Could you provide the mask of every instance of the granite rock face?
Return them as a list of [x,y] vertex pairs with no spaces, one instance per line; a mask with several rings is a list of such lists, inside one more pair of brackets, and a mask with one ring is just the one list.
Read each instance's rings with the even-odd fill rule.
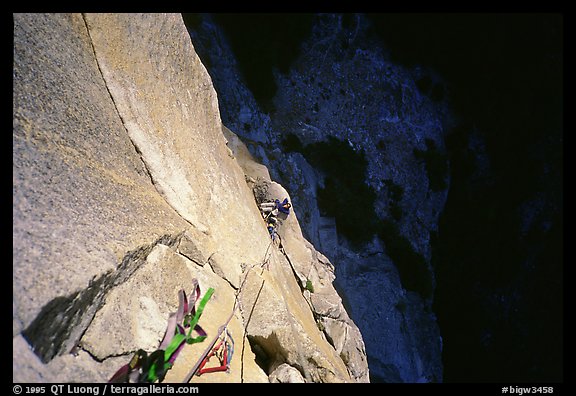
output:
[[[242,83],[241,71],[223,28],[208,15],[198,16],[189,31],[200,56],[205,59],[217,91],[225,98],[219,103],[222,120],[243,138],[252,154],[268,168],[271,176],[291,192],[304,236],[335,265],[336,282],[346,299],[349,313],[362,332],[370,364],[371,377],[374,381],[393,382],[436,382],[442,379],[441,336],[432,307],[435,279],[431,264],[431,238],[437,231],[439,217],[445,204],[449,182],[443,137],[452,123],[449,109],[439,93],[432,97],[423,82],[430,80],[438,88],[443,84],[432,71],[420,68],[406,69],[391,62],[382,46],[369,34],[369,21],[362,15],[323,14],[314,16],[310,36],[301,43],[300,52],[284,74],[273,68],[277,90],[273,99],[273,112],[264,113],[250,89]],[[354,245],[338,223],[339,219],[322,205],[321,193],[335,177],[321,167],[326,164],[317,159],[319,152],[305,147],[325,147],[328,154],[334,147],[350,153],[354,161],[362,156],[366,159],[366,169],[355,177],[365,184],[353,184],[372,191],[373,201],[357,199],[359,192],[351,190],[351,200],[367,206],[363,209],[340,203],[344,210],[360,214],[353,223],[360,225],[374,220],[382,230]],[[326,317],[323,325],[338,333],[338,324]],[[238,121],[241,113],[250,115],[250,129]],[[326,312],[335,312],[318,300],[315,306]],[[326,154],[326,161],[346,163],[346,159],[335,159]],[[336,193],[344,193],[348,184],[342,183]]]
[[[229,371],[193,377],[192,382],[267,382],[275,369],[288,366],[291,379],[295,369],[306,382],[367,382],[368,370],[362,336],[346,312],[332,285],[334,278],[328,259],[322,258],[301,234],[295,212],[287,217],[279,234],[287,244],[272,243],[254,196],[262,185],[270,185],[270,197],[289,196],[287,191],[269,178],[267,169],[251,159],[237,137],[221,125],[217,96],[208,73],[196,53],[179,14],[14,14],[13,245],[13,381],[18,382],[102,382],[110,378],[140,347],[152,353],[162,340],[169,314],[178,308],[178,290],[190,291],[193,278],[198,280],[202,291],[216,289],[199,321],[211,339],[232,312],[228,328],[235,340],[236,352]],[[314,277],[332,309],[325,316],[342,321],[341,327],[323,326],[302,283],[302,274],[294,269],[313,266],[309,276]],[[187,345],[165,379],[171,382],[181,382],[206,347],[206,343]]]

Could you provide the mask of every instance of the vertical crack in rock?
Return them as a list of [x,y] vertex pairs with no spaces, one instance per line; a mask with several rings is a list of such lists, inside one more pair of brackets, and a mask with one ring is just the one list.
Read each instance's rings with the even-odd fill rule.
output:
[[289,264],[290,267],[298,285],[302,293],[306,289],[304,285],[302,285],[302,281],[298,273],[284,248],[281,248],[280,251],[286,259]]
[[[191,225],[198,226],[198,224],[194,224],[184,215],[182,215],[180,210],[167,199],[165,192],[163,192],[159,186],[162,184],[158,182],[158,177],[154,177],[154,173],[150,169],[145,160],[141,150],[129,132],[126,121],[119,109],[110,89],[110,86],[103,72],[96,50],[87,19],[85,14],[83,12],[82,16],[87,32],[96,64],[104,85],[111,99],[119,119],[123,126],[129,139],[140,159],[144,169],[152,184],[164,201],[178,213],[182,219]],[[171,189],[175,195],[178,195],[171,184],[166,184],[162,187]],[[205,89],[209,89],[206,86]]]
[[94,44],[92,38],[86,17],[84,13],[81,13],[85,25],[90,42],[96,64],[104,85],[112,102],[120,120],[128,137],[140,159],[142,163],[143,168],[150,179],[151,183],[164,199],[164,195],[159,192],[157,187],[153,176],[145,162],[142,157],[142,153],[138,147],[131,138],[125,123],[125,121],[118,109],[116,102],[110,90],[106,79],[102,71],[98,58]]
[[[248,333],[248,328],[264,287],[265,280],[263,277],[255,297],[254,301],[251,305],[249,313],[245,312],[246,310],[242,303],[242,299],[239,299],[239,306],[242,318],[245,318],[244,329],[244,337],[242,338],[241,359],[241,381],[244,382],[244,361],[246,342],[248,340],[251,350],[254,354],[255,358],[255,363],[268,375],[268,366],[267,353],[258,342],[255,342],[253,337]],[[246,271],[244,280],[245,282],[249,274]]]
[[58,296],[46,304],[34,320],[22,333],[32,347],[34,351],[44,363],[48,363],[55,357],[74,350],[83,334],[90,324],[96,313],[101,306],[107,293],[114,287],[123,283],[145,262],[148,255],[156,245],[161,244],[172,247],[177,244],[182,235],[181,233],[174,236],[164,235],[150,245],[141,246],[127,253],[116,270],[109,272],[90,282],[87,288],[66,296]]
[[[300,371],[301,371],[307,382],[312,382],[312,379],[306,364],[305,361],[300,339],[298,338],[298,334],[295,323],[295,319],[290,310],[288,304],[288,299],[285,293],[284,288],[281,287],[280,289],[282,296],[283,301],[292,334],[295,338],[296,351],[297,355],[297,359],[301,367]],[[284,280],[286,286],[289,282],[285,274],[282,270],[278,270]],[[291,268],[292,266],[291,262],[290,264]]]

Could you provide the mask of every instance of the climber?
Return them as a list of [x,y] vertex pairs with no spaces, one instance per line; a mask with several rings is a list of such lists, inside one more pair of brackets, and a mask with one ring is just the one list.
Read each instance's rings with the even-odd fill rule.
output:
[[277,200],[273,202],[264,202],[260,204],[260,208],[263,213],[267,213],[267,215],[265,215],[265,219],[266,218],[270,216],[276,216],[278,213],[278,209],[277,204],[278,200]]
[[[273,241],[275,241],[276,237],[276,226],[275,228],[276,223],[276,219],[271,217],[271,218],[268,219],[267,228]],[[270,221],[270,219],[274,219],[274,221]]]
[[278,223],[277,217],[280,212],[284,215],[288,215],[291,205],[286,197],[282,203],[276,198],[273,202],[264,202],[260,204],[260,209],[262,210],[264,219],[266,222],[268,230],[273,241],[277,240],[276,239],[276,227]]
[[280,212],[284,213],[285,214],[289,214],[289,209],[290,211],[291,204],[286,197],[282,203],[279,202],[279,200],[275,200],[275,202]]
[[272,202],[264,202],[260,204],[260,209],[265,213],[269,213],[265,217],[273,216],[277,216],[279,211],[285,214],[289,214],[289,212],[291,205],[286,197],[282,203],[277,199]]

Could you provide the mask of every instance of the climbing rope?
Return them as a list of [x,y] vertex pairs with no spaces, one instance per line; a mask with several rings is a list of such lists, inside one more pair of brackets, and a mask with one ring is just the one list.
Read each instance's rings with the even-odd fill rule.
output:
[[[119,369],[108,382],[154,382],[158,380],[162,382],[168,370],[173,366],[174,362],[186,343],[191,344],[204,341],[207,337],[206,332],[199,326],[198,322],[206,304],[214,292],[214,288],[209,288],[199,304],[198,310],[195,309],[195,303],[201,294],[197,279],[193,279],[194,285],[189,302],[184,291],[179,290],[179,306],[177,311],[170,314],[166,331],[163,339],[158,349],[149,355],[142,349],[138,350],[129,363]],[[234,341],[227,328],[239,305],[239,297],[250,272],[255,266],[259,265],[261,269],[260,275],[268,268],[271,256],[270,248],[275,242],[274,234],[271,233],[272,239],[267,247],[262,262],[254,264],[246,270],[244,278],[236,292],[233,309],[226,321],[218,329],[216,334],[198,360],[183,380],[187,384],[194,375],[223,371],[229,372],[231,359],[234,351]],[[286,311],[289,319],[292,336],[296,340],[298,360],[308,383],[312,381],[308,373],[293,318],[290,314],[284,289],[280,288]],[[278,237],[278,246],[294,272],[295,270],[284,249],[280,237],[277,233]],[[220,361],[220,366],[206,367],[207,362],[214,356]],[[192,337],[193,330],[200,334],[196,337]],[[288,284],[284,273],[280,270],[286,284]],[[252,308],[251,313],[257,302],[257,296]],[[263,278],[260,290],[262,289],[265,279]]]
[[[182,382],[186,383],[190,382],[191,378],[198,373],[199,370],[212,355],[212,352],[215,348],[216,344],[224,332],[227,331],[227,327],[233,316],[239,306],[239,295],[248,277],[250,271],[257,265],[259,265],[263,271],[270,259],[269,251],[273,241],[270,241],[266,249],[262,262],[254,264],[246,270],[246,274],[235,294],[235,299],[233,308],[231,313],[223,325],[219,327],[215,336],[210,342],[207,347],[198,360],[186,376]],[[257,304],[255,300],[254,305]]]

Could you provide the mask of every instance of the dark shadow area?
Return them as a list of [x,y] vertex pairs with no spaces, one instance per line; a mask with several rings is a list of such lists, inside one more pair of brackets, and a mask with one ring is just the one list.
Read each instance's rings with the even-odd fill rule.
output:
[[36,354],[44,363],[48,363],[58,355],[68,353],[77,346],[83,334],[90,324],[94,316],[103,304],[106,294],[116,286],[123,283],[145,262],[148,255],[157,244],[161,244],[171,247],[178,243],[182,234],[174,236],[166,234],[150,245],[144,245],[126,253],[121,262],[114,271],[108,272],[92,280],[86,288],[73,293],[67,296],[59,296],[48,302],[41,310],[33,321],[22,333]]
[[[450,162],[451,184],[447,203],[433,247],[433,263],[437,279],[434,310],[438,317],[444,341],[444,382],[542,382],[563,380],[563,221],[563,146],[563,19],[561,14],[388,14],[369,16],[375,25],[373,31],[390,51],[393,61],[409,66],[422,65],[435,69],[446,81],[451,102],[462,123],[449,136],[447,142]],[[479,179],[476,174],[477,154],[470,149],[470,134],[475,128],[484,140],[491,169]],[[425,93],[432,92],[432,80],[423,79],[417,82],[418,88]],[[521,208],[533,201],[542,202],[543,209],[522,212]],[[522,228],[527,217],[535,219],[527,231]]]
[[[287,73],[291,64],[299,53],[301,42],[310,34],[313,18],[313,14],[269,13],[216,13],[212,15],[214,21],[224,30],[226,37],[237,60],[242,75],[247,85],[261,108],[265,112],[273,112],[272,101],[277,89],[271,70],[276,69],[282,73]],[[199,21],[196,14],[183,14],[184,22],[192,27]]]
[[447,187],[447,179],[449,171],[448,164],[448,158],[446,154],[441,152],[436,146],[435,142],[431,139],[425,139],[427,148],[426,150],[420,150],[415,148],[413,152],[416,158],[424,161],[429,182],[429,188],[434,192],[444,191]]
[[374,205],[376,194],[373,189],[364,182],[368,164],[363,151],[357,152],[346,142],[330,137],[326,142],[317,142],[303,146],[295,135],[288,135],[283,143],[283,148],[287,151],[299,150],[313,167],[322,171],[325,175],[324,186],[318,189],[318,203],[321,215],[335,218],[339,232],[358,248],[364,243],[369,242],[376,233],[379,220],[375,212]]
[[[447,98],[460,124],[449,132],[445,142],[447,153],[440,153],[433,142],[427,142],[427,150],[416,150],[413,154],[425,163],[432,193],[449,184],[449,194],[437,233],[432,233],[432,260],[436,281],[433,310],[438,319],[443,339],[444,382],[559,382],[563,379],[563,14],[458,14],[405,14],[368,14],[372,24],[372,37],[380,39],[394,62],[408,67],[421,66],[434,70],[444,83],[423,75],[416,83],[418,90],[436,102]],[[296,136],[287,135],[284,150],[301,152],[311,164],[326,173],[326,184],[318,193],[321,211],[337,219],[339,232],[359,245],[376,235],[382,238],[401,275],[403,285],[426,296],[430,291],[430,279],[422,270],[422,258],[413,251],[410,242],[399,234],[396,224],[403,214],[398,203],[402,193],[390,184],[390,218],[378,222],[373,206],[375,194],[365,183],[362,153],[355,152],[343,142],[333,141],[304,147]],[[300,43],[309,33],[313,17],[308,14],[217,14],[214,19],[225,28],[247,84],[264,110],[271,111],[270,100],[276,91],[272,76],[273,67],[284,73],[298,53]],[[476,152],[471,143],[473,133],[482,140],[486,152]],[[487,169],[479,167],[480,154],[487,159]],[[350,23],[350,16],[345,16],[342,23]],[[378,148],[384,150],[384,142],[378,142]]]
[[396,223],[389,219],[384,219],[378,225],[378,235],[385,244],[387,254],[392,259],[398,270],[402,285],[408,290],[414,291],[419,293],[423,299],[428,299],[432,297],[433,293],[433,280],[427,265],[426,260],[422,255],[415,251],[409,239],[402,236]]
[[372,240],[376,234],[383,242],[388,255],[394,262],[399,272],[402,285],[407,289],[418,292],[423,298],[431,298],[433,290],[433,282],[424,257],[415,251],[408,239],[401,234],[396,222],[400,220],[402,214],[398,202],[403,194],[403,188],[389,180],[385,181],[391,195],[390,210],[391,218],[382,219],[375,213],[374,204],[377,195],[374,190],[364,182],[368,164],[363,151],[358,152],[351,148],[347,142],[331,137],[326,141],[303,145],[296,135],[287,135],[282,145],[286,152],[296,151],[302,153],[308,162],[317,169],[321,170],[325,175],[324,187],[318,188],[318,203],[321,215],[335,218],[339,233],[347,239],[358,251],[362,251],[362,245]]

